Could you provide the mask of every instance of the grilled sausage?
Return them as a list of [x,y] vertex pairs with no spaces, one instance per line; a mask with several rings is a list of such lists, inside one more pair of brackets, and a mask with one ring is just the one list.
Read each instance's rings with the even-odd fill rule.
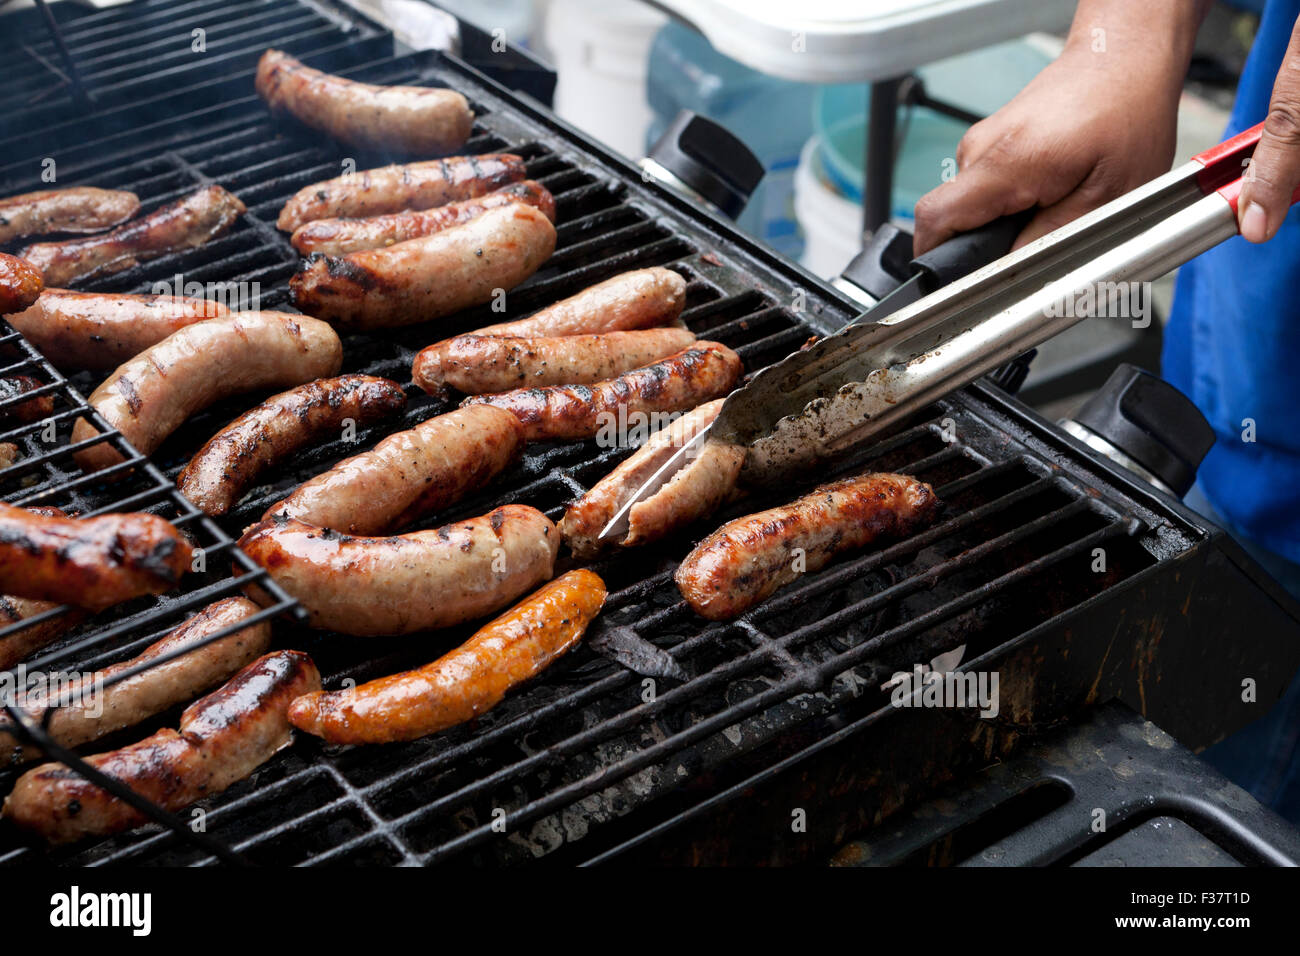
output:
[[509,336],[564,336],[633,330],[666,325],[678,319],[685,305],[686,282],[679,274],[663,267],[653,267],[619,274],[539,311],[528,318],[500,323],[476,330],[470,334]]
[[511,411],[523,424],[528,441],[590,438],[610,427],[616,428],[639,417],[687,410],[730,391],[742,373],[742,361],[736,353],[720,343],[701,341],[657,362],[589,386],[554,386],[527,388],[467,398],[462,405],[489,404]]
[[321,72],[280,51],[268,49],[258,62],[255,83],[258,92],[275,113],[288,112],[301,122],[341,142],[369,149],[388,149],[410,154],[435,154],[453,152],[463,146],[471,132],[474,115],[464,95],[442,88],[372,85]]
[[293,233],[310,222],[360,219],[413,211],[430,210],[453,202],[479,198],[526,178],[524,161],[514,154],[486,154],[479,156],[467,156],[388,166],[347,174],[304,187],[286,202],[277,219],[277,228]]
[[759,603],[803,573],[818,571],[841,553],[862,548],[878,540],[903,538],[933,521],[941,504],[929,485],[904,475],[876,473],[826,484],[790,504],[730,521],[699,543],[683,561],[674,576],[680,592],[697,614],[713,620],[728,620]]
[[41,272],[30,263],[20,258],[0,252],[0,315],[6,315],[24,310],[38,299],[44,286],[44,282]]
[[21,423],[31,423],[52,415],[54,408],[54,396],[50,394],[41,395],[24,401],[17,401],[23,395],[44,387],[44,383],[33,377],[24,374],[0,378],[0,422],[15,421]]
[[115,273],[168,254],[198,247],[227,232],[246,210],[239,199],[218,185],[212,185],[103,234],[80,239],[29,245],[18,254],[42,271],[47,283],[60,288],[79,278]]
[[[271,312],[246,312],[190,324],[116,369],[90,396],[89,403],[141,453],[151,454],[185,419],[220,399],[251,390],[292,386],[337,373],[342,362],[342,346],[337,334],[327,324],[301,315]],[[105,442],[75,453],[78,464],[89,473],[122,462],[120,454]],[[93,438],[98,433],[88,421],[79,418],[72,432],[73,443]]]
[[[48,692],[26,696],[20,703],[23,709],[37,721],[50,703],[56,706],[45,729],[54,741],[70,749],[137,723],[216,686],[267,651],[271,634],[270,623],[263,621],[199,647],[206,637],[255,615],[260,609],[245,597],[227,598],[210,604],[135,657],[58,688],[52,702]],[[5,730],[9,720],[0,714],[0,762],[20,763],[41,756],[40,748],[22,745],[16,732]],[[102,688],[99,684],[122,672],[183,649],[181,655]]]
[[[85,612],[70,609],[47,620],[29,626],[0,638],[0,671],[10,669],[42,648],[49,645],[85,619]],[[43,601],[0,594],[0,630],[60,606],[58,602]]]
[[[552,522],[538,510],[522,505],[506,505],[486,515],[435,529],[391,537],[352,537],[292,519],[278,518],[261,522],[241,537],[239,547],[307,610],[311,626],[359,636],[398,635],[449,626],[492,613],[551,576],[560,538]],[[266,604],[266,597],[254,585],[249,595]]]
[[406,406],[406,396],[398,384],[386,379],[363,375],[350,375],[314,381],[273,397],[233,421],[207,442],[178,475],[178,487],[184,495],[206,513],[215,517],[227,513],[265,469],[317,441],[337,435],[346,421],[364,427],[401,412]]
[[515,460],[524,447],[523,430],[515,417],[496,408],[458,409],[423,422],[414,428],[391,435],[366,452],[343,461],[304,484],[267,511],[262,518],[287,517],[354,535],[387,534],[460,499],[464,494],[483,486]]
[[574,570],[549,583],[477,631],[467,642],[426,666],[335,692],[318,691],[299,698],[289,708],[289,720],[294,726],[336,744],[382,743],[413,740],[468,721],[495,707],[509,690],[535,676],[575,645],[603,605],[607,592],[602,579],[589,570]]
[[402,241],[432,235],[471,220],[489,209],[519,201],[537,208],[555,223],[555,202],[549,190],[532,180],[514,184],[479,197],[457,201],[426,210],[411,210],[368,218],[332,218],[315,220],[299,227],[293,232],[291,243],[304,256],[316,253],[335,255],[386,247]]
[[[285,713],[293,699],[320,689],[320,676],[308,654],[287,650],[268,654],[244,668],[222,687],[191,705],[182,715],[179,730],[165,729],[135,744],[86,759],[89,764],[168,810],[177,811],[200,799],[219,792],[248,775],[291,741],[291,729]],[[70,843],[89,836],[110,834],[145,823],[149,818],[60,763],[46,763],[21,776],[4,804],[4,816],[55,844]]]
[[83,519],[44,514],[0,503],[0,592],[100,610],[140,595],[161,593],[174,587],[191,565],[192,549],[172,523],[158,516],[141,513],[112,514]]
[[457,337],[422,350],[413,364],[413,381],[429,394],[440,395],[444,383],[464,393],[477,394],[504,391],[514,388],[569,384],[594,384],[651,363],[686,348],[695,341],[695,335],[686,329],[664,328],[586,335],[532,338],[466,335]]
[[89,187],[73,187],[65,189],[38,191],[0,199],[0,243],[6,243],[18,238],[34,235],[56,233],[93,233],[116,226],[136,215],[141,205],[135,193]]
[[84,293],[59,289],[46,289],[30,308],[8,317],[8,321],[58,367],[71,369],[111,370],[186,326],[205,319],[225,316],[228,310],[219,302],[162,295]]
[[289,282],[294,305],[306,312],[348,328],[371,329],[405,325],[445,316],[467,307],[488,302],[501,291],[511,289],[532,275],[553,252],[556,240],[555,228],[543,213],[526,204],[515,202],[486,212],[467,223],[427,237],[408,240],[386,248],[352,253],[342,257],[315,255],[308,258]]
[[733,491],[745,456],[744,448],[717,443],[705,443],[695,456],[655,494],[634,505],[628,514],[629,530],[620,541],[599,541],[600,533],[621,507],[676,451],[691,441],[699,430],[715,419],[726,399],[718,399],[698,407],[652,435],[645,444],[587,492],[582,499],[569,507],[560,523],[563,539],[576,556],[587,558],[597,555],[607,543],[627,547],[653,542],[706,515],[713,513]]

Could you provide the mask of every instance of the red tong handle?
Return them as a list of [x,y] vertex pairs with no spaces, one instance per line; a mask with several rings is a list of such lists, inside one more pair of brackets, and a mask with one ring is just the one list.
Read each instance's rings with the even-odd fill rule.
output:
[[[1203,169],[1197,177],[1198,184],[1205,194],[1215,190],[1228,202],[1235,215],[1243,182],[1242,176],[1254,151],[1260,140],[1264,124],[1262,122],[1193,157],[1193,161],[1201,165]],[[1300,202],[1300,186],[1292,195],[1292,204]]]

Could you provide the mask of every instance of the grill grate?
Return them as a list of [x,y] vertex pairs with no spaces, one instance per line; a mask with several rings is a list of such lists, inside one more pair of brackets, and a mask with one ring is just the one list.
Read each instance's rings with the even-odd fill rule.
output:
[[[646,680],[583,645],[476,722],[407,745],[337,749],[305,735],[249,779],[205,802],[207,834],[257,863],[358,863],[509,862],[584,858],[633,826],[643,829],[836,725],[891,711],[880,685],[892,673],[964,644],[970,661],[1191,547],[1200,532],[1136,504],[1097,473],[1064,469],[1032,438],[1013,429],[972,391],[937,403],[908,427],[839,470],[901,470],[933,483],[947,507],[939,523],[918,536],[810,576],[733,623],[705,624],[678,597],[670,574],[692,543],[689,536],[593,564],[611,588],[604,620],[626,626],[674,655],[692,677],[685,682]],[[688,281],[686,324],[736,349],[753,372],[849,317],[843,306],[811,289],[815,280],[738,242],[729,231],[634,177],[629,168],[518,104],[510,104],[487,82],[448,59],[419,55],[372,63],[349,74],[373,82],[451,85],[471,97],[479,117],[468,151],[514,150],[557,196],[559,244],[553,260],[509,297],[508,315],[472,309],[449,321],[378,336],[345,336],[345,369],[407,380],[414,351],[451,332],[522,315],[626,269],[655,264],[677,269]],[[246,97],[171,119],[142,121],[143,132],[115,134],[61,151],[60,168],[77,181],[134,188],[150,208],[213,180],[244,199],[250,212],[233,232],[206,247],[87,284],[89,289],[144,291],[181,273],[186,282],[259,282],[262,308],[284,308],[296,256],[272,223],[285,199],[304,184],[338,174],[344,152],[311,134],[271,121],[256,98]],[[507,502],[530,503],[554,519],[625,454],[586,443],[536,446],[496,483],[419,526],[433,526]],[[310,651],[330,688],[424,663],[466,637],[472,627],[402,639],[358,639],[317,633],[278,623],[275,644]],[[333,462],[449,407],[408,386],[411,401],[402,419],[311,451],[261,484],[217,529],[234,535],[289,489]],[[168,832],[145,828],[88,846],[48,853],[0,832],[0,862],[201,863],[214,857]],[[205,438],[256,400],[254,396],[220,404],[197,417],[152,456],[158,474],[170,480]],[[710,524],[775,502],[760,495],[733,506]],[[0,170],[17,192],[30,165],[19,161]],[[144,646],[126,627],[115,632],[113,651]],[[1107,572],[1091,574],[1092,549],[1105,545]],[[50,656],[81,663],[83,649],[71,644]],[[84,391],[96,382],[81,374],[72,383]],[[0,774],[0,792],[12,785],[13,774]],[[357,156],[357,169],[384,157]]]

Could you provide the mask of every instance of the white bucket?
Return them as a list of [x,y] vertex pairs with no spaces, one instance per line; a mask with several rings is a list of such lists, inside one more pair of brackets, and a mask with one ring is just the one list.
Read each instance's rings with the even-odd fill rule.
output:
[[815,275],[827,279],[836,278],[860,250],[862,242],[863,210],[860,204],[842,196],[829,185],[820,171],[821,137],[813,136],[804,146],[794,178],[794,212],[805,239],[805,247],[800,259],[801,264]]
[[545,42],[555,62],[558,76],[555,98],[556,113],[606,145],[635,160],[644,155],[646,132],[653,118],[646,96],[646,74],[649,51],[655,35],[667,18],[636,0],[603,0],[598,4],[585,0],[552,0],[547,10],[544,30]]

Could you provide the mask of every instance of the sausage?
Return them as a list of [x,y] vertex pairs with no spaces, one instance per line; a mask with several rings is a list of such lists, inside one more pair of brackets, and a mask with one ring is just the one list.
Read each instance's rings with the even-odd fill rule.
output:
[[549,583],[483,627],[458,648],[423,667],[335,692],[318,691],[299,698],[290,705],[289,720],[294,726],[334,744],[384,743],[413,740],[468,721],[495,707],[509,690],[538,674],[577,643],[602,606],[608,593],[601,578],[589,570],[574,570]]
[[933,521],[941,505],[930,486],[913,478],[899,474],[875,473],[826,484],[792,503],[733,520],[700,542],[681,563],[674,577],[680,592],[697,614],[714,621],[734,618],[806,572],[816,572],[842,552],[860,549],[880,540],[903,538]]
[[470,334],[509,336],[563,336],[633,330],[670,324],[679,318],[685,305],[686,282],[679,274],[663,267],[653,267],[619,274],[539,311],[528,318],[500,323],[476,330]]
[[423,210],[411,210],[368,218],[328,218],[307,222],[292,233],[291,244],[304,256],[314,253],[342,255],[352,252],[387,247],[399,242],[434,234],[471,220],[489,209],[518,201],[536,207],[555,223],[555,200],[546,188],[537,182],[529,180],[504,187],[481,197],[462,200]]
[[43,387],[44,383],[33,377],[25,375],[14,375],[0,378],[0,422],[14,421],[25,424],[38,421],[52,414],[54,409],[54,394],[46,394],[23,401],[17,401],[22,395]]
[[229,311],[219,302],[162,295],[87,293],[47,288],[26,311],[8,317],[8,321],[55,365],[69,369],[111,370],[186,326],[202,320],[226,315]]
[[116,226],[137,214],[141,203],[135,193],[90,187],[74,187],[65,189],[38,191],[0,199],[0,244],[27,236],[54,233],[93,233]]
[[[200,799],[219,792],[247,776],[290,742],[292,732],[285,713],[293,699],[320,689],[320,675],[310,657],[301,651],[285,650],[268,654],[248,665],[222,687],[191,705],[182,715],[178,731],[167,728],[133,745],[86,759],[93,767],[168,810],[177,811]],[[60,763],[46,763],[22,775],[4,804],[3,815],[54,844],[69,843],[91,836],[112,834],[147,822],[147,817]]]
[[726,346],[716,342],[700,341],[659,361],[592,385],[531,387],[467,398],[462,406],[484,403],[512,411],[524,426],[527,440],[532,441],[590,438],[610,427],[617,428],[640,417],[686,410],[731,391],[743,372],[741,358]]
[[673,454],[716,418],[726,399],[716,399],[693,410],[651,436],[646,443],[568,508],[560,524],[563,540],[577,557],[595,557],[608,543],[627,547],[650,543],[706,515],[712,514],[733,492],[745,455],[744,448],[707,441],[696,455],[657,492],[632,507],[628,514],[629,530],[621,540],[602,542],[598,537],[620,508]]
[[486,212],[467,223],[430,236],[405,241],[386,248],[350,253],[342,257],[311,255],[290,280],[291,300],[303,311],[348,328],[373,329],[413,324],[448,315],[470,306],[488,302],[501,291],[511,289],[532,275],[552,254],[556,240],[555,228],[543,213],[525,204],[515,202]]
[[480,198],[526,178],[526,168],[523,160],[514,154],[487,154],[479,156],[466,156],[389,166],[351,173],[309,185],[295,193],[282,208],[276,226],[283,231],[293,233],[312,222],[362,219],[411,211],[430,210],[454,202]]
[[288,113],[304,124],[346,144],[369,149],[388,149],[410,154],[435,154],[453,152],[463,146],[472,131],[474,115],[465,96],[448,89],[405,86],[380,86],[354,81],[312,69],[284,52],[268,48],[258,62],[255,81],[257,91],[275,113]]
[[[240,313],[190,324],[117,368],[90,396],[89,403],[141,453],[151,454],[185,419],[221,399],[252,390],[292,386],[337,373],[342,363],[342,346],[337,334],[328,324],[300,315],[264,311]],[[122,462],[121,454],[105,442],[75,453],[76,462],[89,473]],[[78,420],[71,435],[74,443],[95,437],[97,429],[83,418]]]
[[44,280],[41,272],[34,266],[23,259],[0,252],[0,315],[7,315],[27,309],[40,295],[44,286]]
[[[526,505],[506,505],[488,514],[435,529],[391,537],[353,537],[288,518],[276,518],[258,523],[240,538],[239,547],[306,609],[311,626],[359,636],[398,635],[450,626],[491,613],[552,576],[560,535],[546,515]],[[254,585],[249,595],[265,604],[269,599]]]
[[[0,671],[10,669],[37,651],[53,642],[83,621],[86,616],[84,612],[74,609],[69,609],[58,615],[0,638]],[[0,630],[60,606],[59,602],[43,601],[8,595],[0,595]]]
[[262,518],[286,517],[353,535],[387,534],[459,500],[465,493],[478,489],[515,461],[524,447],[523,429],[513,415],[494,408],[457,409],[385,438],[371,450],[345,460],[302,485],[284,499],[271,506]]
[[[139,722],[218,685],[268,650],[271,634],[270,623],[263,621],[199,647],[204,638],[259,613],[259,607],[244,597],[234,597],[212,603],[179,625],[136,657],[55,689],[54,710],[45,729],[56,743],[73,748]],[[10,722],[0,714],[0,763],[7,757],[12,765],[41,756],[41,749],[23,745],[15,731],[4,729]],[[99,686],[119,673],[188,647],[182,655],[104,687]],[[48,692],[28,695],[20,702],[24,710],[38,721],[52,696]]]
[[162,593],[175,587],[190,566],[193,551],[181,534],[168,520],[146,513],[109,514],[83,519],[44,514],[0,503],[0,592],[100,610],[141,595]]
[[696,341],[693,333],[683,328],[664,328],[598,334],[534,338],[467,335],[450,339],[420,351],[413,364],[413,381],[431,395],[440,395],[446,385],[469,394],[497,392],[514,388],[567,384],[594,384],[676,353]]
[[274,396],[233,421],[209,440],[180,472],[177,484],[183,495],[212,517],[226,514],[265,469],[316,442],[336,436],[346,421],[364,427],[399,413],[406,407],[406,396],[398,384],[386,379],[364,375],[350,375],[315,381]]
[[246,210],[240,199],[218,185],[212,185],[103,234],[80,239],[28,245],[18,255],[41,270],[47,283],[60,288],[79,278],[115,273],[149,260],[202,245],[228,231]]
[[[397,231],[412,230],[407,239],[448,228],[444,209],[467,210],[491,196],[498,205],[515,199],[543,208],[537,189],[549,199],[552,208],[547,217],[554,219],[553,199],[545,188],[533,182],[536,190],[513,191],[526,177],[526,163],[516,155],[503,153],[456,157],[382,167],[349,173],[302,188],[284,204],[277,219],[277,228],[292,233],[291,241],[300,252],[338,252],[374,248],[397,241]],[[333,242],[360,238],[371,244],[341,250],[314,247],[317,241]],[[419,232],[422,223],[437,227]]]

